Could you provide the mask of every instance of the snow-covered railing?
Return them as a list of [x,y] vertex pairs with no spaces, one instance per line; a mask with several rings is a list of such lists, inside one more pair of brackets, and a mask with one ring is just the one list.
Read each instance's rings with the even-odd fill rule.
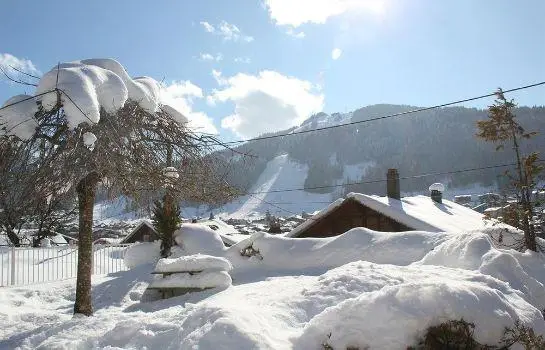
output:
[[[77,270],[78,250],[77,246],[66,246],[31,248],[0,247],[0,286],[22,285],[56,281],[73,278],[77,277]],[[93,250],[93,274],[98,275],[127,270],[124,261],[125,251],[130,244],[115,244],[113,245],[94,245]]]

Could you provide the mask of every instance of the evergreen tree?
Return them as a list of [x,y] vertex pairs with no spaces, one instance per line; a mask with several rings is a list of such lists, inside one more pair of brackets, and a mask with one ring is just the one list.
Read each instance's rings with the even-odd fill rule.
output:
[[152,219],[153,224],[161,239],[161,256],[165,258],[171,255],[171,249],[174,244],[173,234],[179,227],[181,223],[180,215],[181,211],[179,205],[173,203],[173,201],[167,193],[161,201],[155,201],[154,204]]

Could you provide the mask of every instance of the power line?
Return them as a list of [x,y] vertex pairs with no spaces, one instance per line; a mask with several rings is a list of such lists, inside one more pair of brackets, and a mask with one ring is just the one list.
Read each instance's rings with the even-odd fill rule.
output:
[[[291,133],[256,137],[254,138],[244,139],[226,142],[223,144],[235,144],[261,140],[272,139],[280,137],[292,136],[302,134],[344,127],[352,125],[361,124],[381,120],[392,118],[404,115],[407,115],[430,110],[437,109],[463,103],[491,97],[496,95],[496,92],[494,92],[478,96],[455,101],[437,105],[415,109],[413,110],[401,112],[372,118],[360,121],[355,121],[347,123],[322,127],[321,128],[309,129]],[[545,81],[540,82],[505,90],[501,90],[504,94],[540,86],[545,85]]]
[[[245,193],[247,195],[252,195],[274,193],[294,192],[299,191],[306,191],[311,190],[332,188],[341,187],[346,187],[354,185],[358,185],[379,183],[386,182],[386,179],[375,179],[377,180],[372,180],[342,184],[330,185],[296,188],[283,189],[266,191],[262,191]],[[508,163],[510,164],[491,165],[491,166],[468,168],[441,172],[437,172],[425,173],[402,177],[400,177],[400,180],[414,179],[419,178],[433,176],[438,176],[454,174],[477,171],[499,168],[515,166],[518,165],[515,163]],[[541,160],[538,162],[545,162],[545,160]]]

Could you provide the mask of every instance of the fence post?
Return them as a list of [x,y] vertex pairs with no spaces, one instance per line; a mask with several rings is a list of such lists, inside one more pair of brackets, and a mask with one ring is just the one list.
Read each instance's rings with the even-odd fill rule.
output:
[[15,285],[16,281],[15,282],[16,276],[16,270],[15,261],[16,263],[15,255],[16,251],[15,247],[12,247],[11,252],[11,285]]

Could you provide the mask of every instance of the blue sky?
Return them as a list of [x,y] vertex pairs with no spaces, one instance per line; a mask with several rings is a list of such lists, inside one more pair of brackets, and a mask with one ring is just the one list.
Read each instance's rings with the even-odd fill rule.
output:
[[[545,0],[282,0],[120,1],[98,0],[85,2],[4,0],[1,5],[0,39],[0,64],[15,63],[22,69],[43,73],[60,61],[108,57],[118,59],[132,76],[148,75],[165,82],[165,94],[171,103],[188,115],[201,130],[218,132],[226,139],[255,136],[263,132],[283,129],[297,124],[316,111],[342,112],[377,103],[407,104],[425,106],[482,94],[498,87],[509,88],[545,80]],[[541,87],[511,95],[522,105],[545,105],[545,87]],[[9,83],[4,79],[0,84],[0,100],[4,101],[15,93],[31,93],[34,89]],[[468,105],[482,108],[492,101],[484,100]]]

